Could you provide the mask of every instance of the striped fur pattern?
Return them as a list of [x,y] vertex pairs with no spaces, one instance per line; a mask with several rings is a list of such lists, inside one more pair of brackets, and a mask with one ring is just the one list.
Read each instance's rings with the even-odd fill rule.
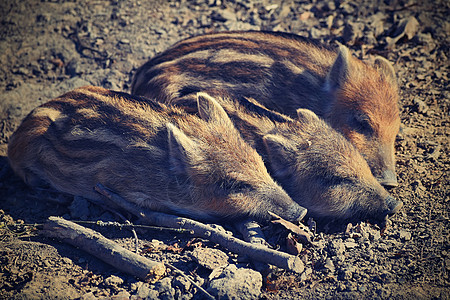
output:
[[214,33],[190,38],[180,41],[164,52],[151,59],[137,70],[132,83],[132,94],[155,97],[161,101],[169,103],[188,94],[210,89],[222,89],[235,96],[244,96],[253,98],[267,108],[295,118],[297,108],[306,108],[312,110],[353,143],[366,159],[373,173],[381,183],[387,186],[397,186],[397,181],[395,173],[394,142],[399,129],[398,90],[393,66],[385,59],[377,58],[373,66],[366,64],[352,56],[347,48],[342,46],[336,51],[293,34],[251,31]]
[[[302,206],[308,209],[308,215],[317,218],[329,218],[344,220],[373,220],[377,222],[383,222],[387,215],[395,213],[402,207],[402,202],[394,199],[382,186],[373,175],[367,163],[358,150],[339,133],[333,129],[310,110],[304,109],[297,109],[297,118],[291,118],[275,112],[268,110],[252,99],[242,98],[238,101],[228,94],[222,91],[211,90],[207,93],[216,100],[225,110],[242,136],[263,158],[271,175],[288,193],[292,198]],[[179,99],[178,104],[188,111],[201,113],[194,107],[195,97],[189,95]]]
[[97,183],[101,183],[131,202],[150,209],[171,212],[207,220],[214,220],[250,217],[260,220],[269,219],[268,210],[291,220],[300,219],[307,212],[290,198],[282,188],[274,182],[257,152],[244,141],[221,106],[210,97],[197,97],[197,106],[202,118],[187,113],[177,108],[164,105],[154,101],[96,87],[83,87],[65,94],[42,105],[31,112],[10,139],[8,157],[13,170],[31,186],[48,184],[60,191],[96,200],[102,200],[93,188]]

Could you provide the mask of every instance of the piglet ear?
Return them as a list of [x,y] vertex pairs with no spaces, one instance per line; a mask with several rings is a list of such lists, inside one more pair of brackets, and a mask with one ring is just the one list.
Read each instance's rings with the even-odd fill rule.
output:
[[300,122],[306,122],[304,121],[312,122],[316,122],[320,121],[319,117],[312,111],[308,109],[297,109],[297,113],[298,119]]
[[268,154],[268,157],[271,171],[274,175],[275,179],[288,176],[291,172],[290,170],[290,166],[293,165],[293,157],[295,154],[295,150],[293,149],[289,140],[282,136],[278,135],[270,134],[266,134],[263,138],[264,145]]
[[198,111],[201,118],[205,121],[210,123],[214,123],[223,124],[229,126],[234,127],[233,123],[223,108],[218,102],[217,100],[208,94],[200,91],[197,95],[197,99]]
[[343,85],[348,79],[350,75],[350,57],[351,55],[348,48],[344,45],[340,45],[339,47],[337,56],[326,78],[325,85],[325,89],[329,91],[334,91],[342,87]]
[[171,169],[178,175],[187,175],[188,170],[190,165],[199,158],[200,152],[197,143],[187,136],[179,129],[171,123],[167,123],[166,126],[168,133],[169,156],[170,164]]
[[375,58],[374,65],[377,69],[393,86],[397,86],[397,80],[394,68],[392,64],[386,59],[383,57],[379,56]]

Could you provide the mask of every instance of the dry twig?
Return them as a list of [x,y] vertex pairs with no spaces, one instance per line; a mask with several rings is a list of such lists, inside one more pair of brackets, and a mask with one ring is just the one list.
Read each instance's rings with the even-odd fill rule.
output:
[[141,218],[145,222],[149,224],[155,224],[160,226],[177,227],[194,231],[192,235],[207,239],[224,247],[233,252],[250,257],[255,260],[268,263],[284,269],[300,273],[304,271],[304,265],[300,258],[289,254],[273,250],[261,245],[253,245],[238,239],[230,235],[205,224],[189,219],[163,213],[149,211],[135,205],[125,200],[116,194],[110,191],[101,184],[97,184],[96,191],[105,196],[117,205],[129,212]]
[[44,225],[42,233],[48,237],[56,238],[81,249],[86,252],[92,255],[122,271],[147,281],[155,281],[164,275],[166,269],[163,263],[153,261],[132,252],[120,246],[116,243],[104,237],[99,233],[93,230],[63,219],[58,217],[50,217]]

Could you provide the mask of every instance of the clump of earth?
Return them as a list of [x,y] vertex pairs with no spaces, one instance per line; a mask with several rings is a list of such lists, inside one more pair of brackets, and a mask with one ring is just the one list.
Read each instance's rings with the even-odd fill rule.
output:
[[[219,0],[177,1],[87,1],[84,5],[74,1],[44,0],[0,1],[0,298],[16,299],[31,298],[92,299],[112,297],[117,298],[201,299],[202,293],[183,276],[171,271],[156,283],[145,282],[126,274],[71,246],[39,235],[39,225],[52,215],[83,221],[116,220],[112,214],[90,203],[51,191],[29,189],[9,168],[6,157],[8,139],[26,115],[35,107],[56,96],[82,85],[95,85],[116,90],[129,91],[132,73],[144,62],[182,38],[209,32],[228,30],[270,30],[291,32],[335,46],[339,43],[347,45],[358,58],[367,59],[373,55],[381,55],[393,62],[399,80],[402,129],[396,141],[397,171],[400,185],[389,192],[404,203],[402,210],[390,219],[385,231],[361,221],[335,231],[331,225],[318,228],[315,237],[318,247],[304,246],[299,255],[305,263],[305,271],[299,275],[275,268],[268,274],[257,273],[251,259],[234,254],[206,240],[192,238],[189,234],[160,230],[138,231],[138,250],[150,259],[171,263],[213,295],[230,298],[295,299],[448,299],[450,294],[449,151],[450,118],[449,114],[450,94],[449,90],[450,6],[449,1],[265,1],[223,1]],[[129,230],[85,224],[128,249],[135,250],[135,240]],[[285,249],[285,232],[275,224],[263,228],[271,247]]]

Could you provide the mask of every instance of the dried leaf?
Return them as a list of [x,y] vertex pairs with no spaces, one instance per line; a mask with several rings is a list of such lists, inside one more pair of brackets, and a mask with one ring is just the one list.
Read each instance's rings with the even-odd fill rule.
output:
[[272,220],[272,223],[281,225],[293,233],[297,234],[300,239],[304,242],[312,243],[311,242],[312,234],[306,231],[306,227],[304,226],[303,226],[305,229],[300,228],[299,226],[292,223],[288,221],[273,213],[269,212],[269,214],[273,217],[278,219],[276,220]]
[[175,243],[172,245],[167,246],[166,250],[169,251],[173,252],[174,253],[180,253],[185,249],[181,247],[177,244],[179,243]]
[[302,250],[303,247],[301,243],[298,243],[298,242],[291,233],[289,233],[286,240],[287,252],[293,255],[299,255]]

